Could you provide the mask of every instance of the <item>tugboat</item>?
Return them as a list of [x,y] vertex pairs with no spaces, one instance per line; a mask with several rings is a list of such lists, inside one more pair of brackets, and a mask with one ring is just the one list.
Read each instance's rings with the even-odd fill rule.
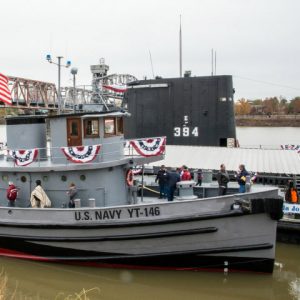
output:
[[[141,165],[162,159],[164,155],[166,139],[162,137],[125,141],[123,133],[123,118],[129,115],[119,110],[107,110],[98,103],[87,106],[83,105],[75,112],[47,117],[41,116],[20,116],[6,118],[7,138],[7,154],[2,155],[0,163],[0,255],[17,258],[51,262],[63,262],[104,267],[134,268],[174,270],[204,270],[272,272],[275,258],[276,226],[282,210],[282,200],[278,198],[278,189],[267,190],[259,192],[200,199],[188,194],[194,183],[189,181],[177,183],[182,196],[171,202],[154,199],[138,199],[131,169],[136,165]],[[37,183],[42,186],[51,204],[35,208],[32,193]],[[19,192],[14,207],[7,207],[6,192],[9,182],[13,183]],[[66,192],[71,183],[76,185],[77,191],[74,208],[67,207],[69,199]],[[47,131],[50,138],[50,145],[47,144]],[[130,146],[130,151],[124,148],[125,144]]]
[[[202,270],[211,269],[224,272],[239,271],[272,272],[274,264],[277,220],[282,217],[282,200],[278,196],[278,189],[265,189],[258,192],[206,198],[199,198],[193,194],[194,181],[178,182],[179,195],[173,202],[137,196],[138,185],[134,179],[133,168],[163,159],[166,151],[166,136],[125,140],[123,131],[124,119],[129,117],[128,113],[104,100],[96,85],[93,89],[92,103],[76,105],[72,112],[50,116],[15,116],[6,118],[7,142],[7,151],[0,155],[0,256],[49,262],[70,263],[106,267],[176,270]],[[103,64],[91,67],[95,86],[99,79],[106,78],[107,66]]]

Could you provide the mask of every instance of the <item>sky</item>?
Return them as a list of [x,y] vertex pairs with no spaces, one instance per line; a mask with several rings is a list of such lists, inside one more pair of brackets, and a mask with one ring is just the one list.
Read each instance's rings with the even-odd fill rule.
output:
[[[77,85],[91,85],[90,65],[98,63],[100,58],[104,58],[110,69],[109,73],[124,73],[133,75],[139,79],[152,78],[151,53],[154,75],[166,78],[179,76],[179,34],[180,14],[182,26],[183,70],[191,70],[193,76],[207,76],[211,74],[211,49],[215,49],[217,58],[216,71],[217,75],[232,75],[236,98],[256,99],[275,96],[290,99],[300,95],[300,28],[299,24],[300,0],[294,0],[120,0],[108,1],[96,0],[0,0],[0,72],[7,75],[57,83],[58,67],[45,61],[46,55],[50,53],[55,62],[57,56],[64,56],[63,61],[72,60],[72,66],[78,68]],[[72,86],[72,76],[69,69],[61,68],[62,86]]]

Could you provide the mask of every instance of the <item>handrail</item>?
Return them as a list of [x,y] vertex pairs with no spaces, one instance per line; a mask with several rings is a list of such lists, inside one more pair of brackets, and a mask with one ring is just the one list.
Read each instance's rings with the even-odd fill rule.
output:
[[[10,149],[6,147],[2,151],[2,158],[8,161],[12,161],[15,165],[17,159],[8,154],[10,150],[16,151],[20,155],[26,151],[33,150],[37,150],[37,157],[28,164],[32,163],[39,166],[44,162],[45,166],[48,161],[55,163],[68,165],[74,163],[70,157],[66,156],[61,149],[64,148],[75,148],[76,146],[72,147],[53,147],[48,146],[46,147],[41,147],[29,149]],[[120,140],[116,142],[112,142],[100,144],[100,149],[99,153],[93,155],[93,159],[84,163],[94,164],[101,163],[105,161],[109,161],[109,157],[112,157],[113,160],[119,159],[123,157],[140,157],[144,156],[137,152],[131,144],[130,141],[135,141],[135,139],[128,140]],[[148,138],[144,140],[158,139],[156,138]],[[82,145],[85,146],[97,146],[95,145]],[[123,143],[123,152],[121,147]],[[121,146],[117,148],[113,146]]]

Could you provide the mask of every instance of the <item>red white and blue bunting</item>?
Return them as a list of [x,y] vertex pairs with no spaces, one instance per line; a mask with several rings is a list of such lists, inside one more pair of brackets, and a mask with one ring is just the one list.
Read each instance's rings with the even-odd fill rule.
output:
[[146,157],[162,155],[165,151],[166,139],[166,137],[157,137],[159,138],[141,139],[135,140],[131,140],[130,143],[137,152],[139,154]]
[[35,160],[38,155],[38,149],[28,149],[26,150],[8,150],[8,154],[14,159],[16,165],[21,166],[26,166],[30,164]]
[[103,85],[103,88],[114,92],[117,93],[125,93],[127,90],[127,86],[125,85],[120,85],[115,84],[111,85]]
[[300,145],[292,145],[288,144],[290,145],[281,145],[281,149],[286,150],[293,150],[300,154]]
[[95,159],[100,150],[101,146],[102,145],[92,145],[88,146],[82,146],[66,147],[62,147],[61,149],[62,151],[68,159],[75,163],[85,163],[90,162]]

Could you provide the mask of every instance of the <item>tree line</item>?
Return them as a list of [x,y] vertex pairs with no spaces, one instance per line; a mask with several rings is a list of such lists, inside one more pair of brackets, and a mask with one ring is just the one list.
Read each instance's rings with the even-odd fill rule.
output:
[[283,98],[271,97],[272,98],[258,99],[254,100],[250,100],[243,98],[240,99],[235,102],[235,114],[238,115],[277,115],[300,114],[300,97],[296,97],[289,101]]

